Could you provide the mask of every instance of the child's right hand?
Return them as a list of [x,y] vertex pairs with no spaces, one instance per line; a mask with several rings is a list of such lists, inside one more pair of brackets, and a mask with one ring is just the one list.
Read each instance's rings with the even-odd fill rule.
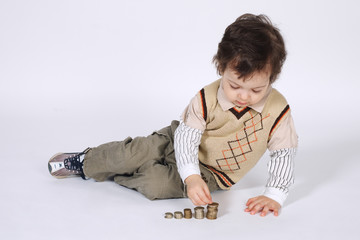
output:
[[209,189],[207,185],[201,177],[200,175],[191,175],[185,179],[185,182],[187,186],[187,192],[188,198],[192,201],[194,205],[198,206],[202,205],[206,205],[212,203],[212,200],[211,195]]

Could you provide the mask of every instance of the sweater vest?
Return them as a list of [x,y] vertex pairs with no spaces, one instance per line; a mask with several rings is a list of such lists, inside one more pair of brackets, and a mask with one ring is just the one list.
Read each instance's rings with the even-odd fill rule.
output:
[[199,148],[199,162],[204,166],[213,174],[218,184],[221,189],[228,189],[237,182],[251,169],[255,166],[267,149],[267,145],[277,127],[282,120],[289,112],[289,106],[285,98],[276,90],[272,89],[268,97],[261,113],[258,112],[248,107],[241,108],[237,107],[224,111],[219,104],[217,98],[217,93],[220,86],[220,80],[218,80],[203,88],[197,95],[206,125]]

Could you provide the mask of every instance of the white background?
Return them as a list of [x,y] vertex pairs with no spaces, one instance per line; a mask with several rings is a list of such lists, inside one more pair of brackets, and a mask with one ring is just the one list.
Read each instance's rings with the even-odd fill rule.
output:
[[[198,0],[174,1],[56,0],[50,1],[0,0],[0,197],[0,239],[7,239],[215,239],[358,239],[360,186],[359,167],[359,83],[360,29],[358,15],[360,8],[357,1],[344,0],[322,1],[239,1],[231,0],[213,1]],[[171,120],[177,119],[194,94],[203,86],[219,78],[211,61],[225,28],[239,16],[246,12],[267,14],[281,30],[287,45],[288,57],[280,78],[275,85],[287,98],[291,106],[300,141],[296,164],[296,183],[279,217],[271,215],[263,218],[242,212],[247,199],[260,194],[267,179],[266,164],[269,159],[268,153],[251,172],[231,190],[213,193],[213,199],[220,203],[219,218],[215,220],[167,220],[162,217],[165,212],[181,210],[192,205],[188,199],[149,201],[137,192],[123,188],[111,182],[95,183],[92,179],[85,182],[78,178],[58,180],[50,176],[47,169],[47,160],[58,151],[72,152],[130,136],[146,135],[169,124]]]

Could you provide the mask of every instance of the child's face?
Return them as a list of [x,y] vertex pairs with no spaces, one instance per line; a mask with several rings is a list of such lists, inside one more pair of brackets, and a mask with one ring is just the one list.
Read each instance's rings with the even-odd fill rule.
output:
[[261,101],[266,94],[270,86],[270,71],[265,70],[254,73],[244,81],[244,78],[238,78],[237,72],[229,68],[226,68],[222,75],[222,85],[225,94],[229,101],[230,101],[237,106],[242,107],[253,105]]

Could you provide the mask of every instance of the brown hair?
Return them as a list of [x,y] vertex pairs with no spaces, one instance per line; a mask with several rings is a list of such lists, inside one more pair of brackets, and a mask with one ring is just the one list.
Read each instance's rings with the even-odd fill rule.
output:
[[276,79],[281,71],[282,66],[286,58],[286,53],[284,41],[278,29],[273,25],[268,17],[264,15],[245,14],[236,19],[236,21],[227,27],[223,37],[218,46],[217,54],[214,56],[213,60],[219,74],[222,75],[226,68],[229,67],[235,70],[239,73],[239,78],[248,76],[256,71],[260,71],[266,68],[268,63],[271,70],[270,83],[273,83]]

